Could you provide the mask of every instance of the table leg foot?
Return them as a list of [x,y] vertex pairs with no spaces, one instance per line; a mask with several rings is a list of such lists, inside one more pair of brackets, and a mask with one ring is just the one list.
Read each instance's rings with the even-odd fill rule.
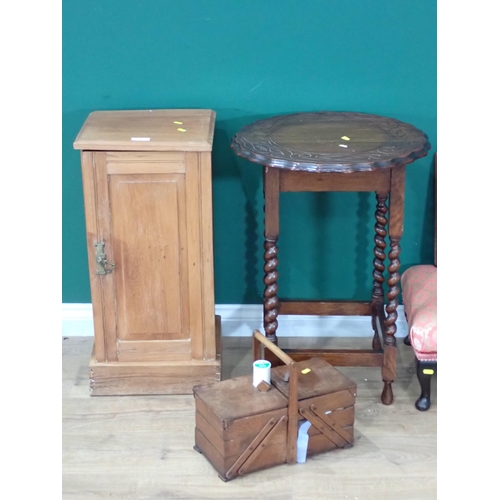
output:
[[421,390],[421,394],[418,400],[416,401],[415,406],[419,411],[425,411],[429,409],[431,401],[431,381],[432,375],[436,372],[437,368],[437,363],[433,361],[425,361],[417,360],[417,376],[420,384]]
[[392,386],[392,382],[384,381],[384,386],[381,397],[381,400],[384,405],[391,405],[393,402],[394,397],[393,396]]

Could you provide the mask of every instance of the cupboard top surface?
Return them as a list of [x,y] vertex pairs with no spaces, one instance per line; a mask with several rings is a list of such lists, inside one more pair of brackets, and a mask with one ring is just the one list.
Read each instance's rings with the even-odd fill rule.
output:
[[215,118],[215,111],[206,109],[154,109],[146,110],[95,111],[89,115],[73,144],[75,149],[82,150],[146,151],[211,151],[212,147]]

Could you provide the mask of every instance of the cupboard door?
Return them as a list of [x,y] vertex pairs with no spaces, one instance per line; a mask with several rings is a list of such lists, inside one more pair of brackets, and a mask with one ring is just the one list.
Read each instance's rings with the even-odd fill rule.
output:
[[[116,335],[118,343],[118,361],[131,360],[136,352],[155,354],[156,359],[190,359],[188,301],[186,284],[186,224],[185,179],[183,174],[171,173],[152,174],[114,174],[108,176],[112,244],[115,264],[118,271],[114,275],[116,318]],[[185,342],[147,342],[143,341],[175,341]]]
[[97,237],[92,246],[97,242],[103,243],[107,261],[116,266],[107,274],[98,276],[97,282],[102,305],[101,318],[105,352],[107,361],[179,361],[191,359],[187,246],[186,184],[183,153],[150,153],[146,156],[136,153],[108,153],[94,152],[92,164],[95,194]]
[[181,307],[187,303],[183,300],[181,283],[185,281],[185,210],[184,177],[178,174],[154,175],[110,175],[109,183],[112,243],[115,263],[119,270],[114,277],[115,282],[117,315],[117,339],[122,340],[165,340],[184,339],[188,337],[187,316]]

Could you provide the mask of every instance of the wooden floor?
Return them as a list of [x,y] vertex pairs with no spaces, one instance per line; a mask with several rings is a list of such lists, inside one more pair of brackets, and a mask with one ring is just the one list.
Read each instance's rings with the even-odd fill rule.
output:
[[[390,406],[383,406],[379,399],[382,387],[379,368],[339,368],[358,385],[355,426],[355,445],[349,449],[332,451],[308,459],[305,464],[286,464],[255,473],[224,483],[203,456],[194,451],[194,400],[192,396],[89,397],[87,367],[94,339],[87,337],[71,337],[63,340],[62,385],[63,499],[221,499],[312,500],[321,499],[344,500],[427,500],[436,498],[437,482],[437,380],[433,379],[431,408],[426,412],[418,412],[413,405],[420,393],[412,349],[398,341],[398,375],[394,385],[395,403]],[[251,346],[249,338],[223,338],[223,379],[251,373]],[[281,338],[280,347],[370,347],[369,339],[292,339]]]

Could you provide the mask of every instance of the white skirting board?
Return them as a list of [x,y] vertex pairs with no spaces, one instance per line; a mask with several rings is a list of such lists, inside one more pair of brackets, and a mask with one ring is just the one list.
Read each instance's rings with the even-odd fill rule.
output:
[[[369,337],[373,336],[370,317],[362,316],[322,316],[280,315],[278,319],[278,335],[285,337]],[[262,311],[262,305],[221,304],[216,306],[215,314],[220,315],[222,320],[222,335],[235,337],[242,336],[251,336],[254,330],[259,329],[263,334]],[[91,304],[62,303],[62,336],[93,336],[93,321]],[[404,337],[409,333],[404,313],[404,308],[401,304],[397,309],[398,315],[396,337]]]

